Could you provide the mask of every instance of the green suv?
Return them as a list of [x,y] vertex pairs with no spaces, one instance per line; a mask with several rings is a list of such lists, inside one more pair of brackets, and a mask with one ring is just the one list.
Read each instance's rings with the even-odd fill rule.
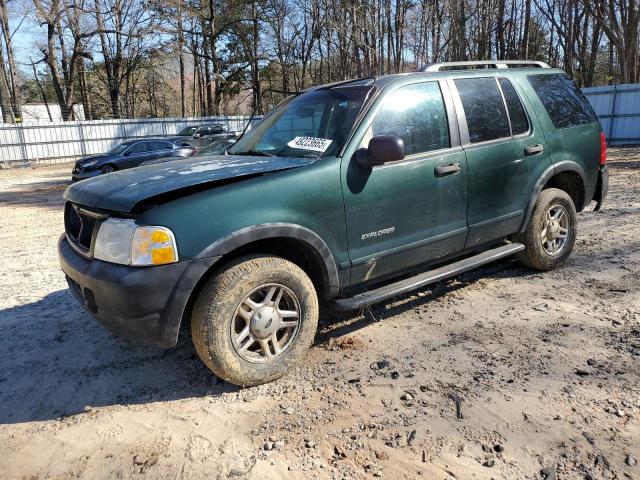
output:
[[277,379],[300,360],[314,340],[319,314],[318,297],[331,298],[340,309],[358,309],[511,255],[533,269],[547,271],[563,263],[572,251],[577,233],[576,214],[594,201],[599,209],[607,193],[606,143],[596,116],[581,92],[564,73],[537,61],[438,63],[417,73],[367,78],[316,87],[287,99],[229,149],[227,155],[183,159],[119,172],[75,183],[65,191],[65,233],[59,241],[59,258],[71,291],[96,319],[118,336],[166,347],[175,346],[182,321],[190,321],[193,341],[200,358],[217,376],[244,387]]

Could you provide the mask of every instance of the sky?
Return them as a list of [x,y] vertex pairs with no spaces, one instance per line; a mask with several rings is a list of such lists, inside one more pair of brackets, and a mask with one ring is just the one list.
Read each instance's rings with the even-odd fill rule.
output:
[[42,59],[42,53],[38,50],[36,42],[44,42],[46,38],[46,31],[33,20],[33,10],[27,10],[26,3],[19,0],[17,0],[9,3],[10,11],[10,29],[12,33],[12,40],[15,58],[20,71],[28,75],[31,72],[30,57],[35,61]]

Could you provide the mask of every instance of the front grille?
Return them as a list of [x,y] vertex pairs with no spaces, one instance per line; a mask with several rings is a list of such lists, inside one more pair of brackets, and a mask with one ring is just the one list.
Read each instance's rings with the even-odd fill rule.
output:
[[87,211],[68,201],[65,206],[64,218],[66,235],[73,244],[84,253],[88,255],[91,250],[94,234],[100,222],[105,216],[101,214]]
[[74,167],[72,171],[72,173],[79,173],[82,169],[81,163],[82,162],[78,161],[74,164]]

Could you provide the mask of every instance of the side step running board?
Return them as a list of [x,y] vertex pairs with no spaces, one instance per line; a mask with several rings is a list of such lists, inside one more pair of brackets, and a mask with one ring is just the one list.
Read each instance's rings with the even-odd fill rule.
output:
[[526,248],[522,243],[510,243],[452,263],[382,287],[362,293],[350,298],[336,300],[337,307],[342,310],[353,310],[371,304],[386,300],[397,295],[403,294],[422,287],[463,273],[483,265],[509,256]]

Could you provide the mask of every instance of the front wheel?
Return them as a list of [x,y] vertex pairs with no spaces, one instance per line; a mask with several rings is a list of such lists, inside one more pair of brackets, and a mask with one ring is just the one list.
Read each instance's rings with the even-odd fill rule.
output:
[[108,164],[101,168],[102,173],[105,174],[111,173],[115,171],[117,169],[112,165]]
[[314,339],[318,320],[318,299],[312,282],[303,270],[293,263],[280,257],[243,257],[233,262],[206,283],[201,290],[194,305],[191,324],[193,342],[200,358],[218,377],[240,386],[252,386],[278,379],[303,358]]
[[552,270],[564,262],[572,252],[577,234],[577,217],[575,207],[571,198],[567,193],[559,189],[551,188],[542,191],[538,197],[525,232],[521,234],[514,235],[513,240],[525,244],[525,250],[518,253],[517,256],[520,262],[529,267],[542,271]]

